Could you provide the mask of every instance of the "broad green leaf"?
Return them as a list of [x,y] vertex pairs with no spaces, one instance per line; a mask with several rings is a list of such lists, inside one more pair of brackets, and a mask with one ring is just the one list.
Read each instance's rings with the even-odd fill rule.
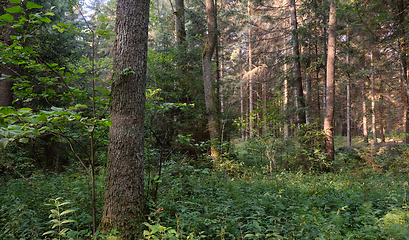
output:
[[46,23],[50,23],[52,21],[47,17],[42,17],[41,20],[42,21]]
[[69,209],[64,211],[60,214],[60,216],[76,211],[73,209]]
[[48,231],[42,234],[43,236],[46,235],[53,234],[57,234],[57,232],[53,230],[49,230],[51,231]]
[[0,20],[3,20],[7,22],[11,22],[15,19],[14,18],[12,15],[8,14],[4,14],[0,16]]
[[21,1],[22,0],[7,0],[11,3],[19,4]]
[[55,14],[51,12],[49,12],[44,15],[48,16],[55,16]]
[[73,220],[69,219],[70,220],[65,220],[60,223],[62,224],[70,223],[74,223],[77,221]]
[[28,113],[32,111],[32,109],[30,108],[22,108],[18,111],[21,113]]
[[21,7],[22,6],[17,5],[10,8],[5,8],[4,10],[9,13],[23,13],[23,11]]
[[27,1],[26,5],[27,9],[39,8],[43,8],[43,6],[37,4],[30,1]]
[[5,148],[7,145],[9,141],[9,139],[7,138],[4,138],[0,139],[0,148]]
[[27,138],[22,138],[18,141],[24,143],[28,143],[29,141],[29,139]]

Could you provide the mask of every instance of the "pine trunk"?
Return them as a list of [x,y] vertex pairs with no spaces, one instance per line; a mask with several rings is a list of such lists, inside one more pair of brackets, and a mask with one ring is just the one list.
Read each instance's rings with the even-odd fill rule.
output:
[[114,50],[114,62],[111,98],[111,117],[112,125],[109,132],[109,141],[105,192],[104,197],[104,203],[101,228],[108,232],[113,229],[118,229],[124,239],[138,239],[141,235],[143,228],[141,224],[144,220],[144,188],[143,173],[144,151],[144,131],[145,97],[147,62],[148,23],[149,15],[149,0],[118,0],[117,4],[116,31]]
[[297,28],[297,16],[296,11],[295,0],[290,0],[289,3],[291,26],[292,45],[293,71],[295,89],[295,102],[297,114],[297,120],[298,128],[302,124],[306,124],[305,109],[305,103],[303,93],[303,86],[301,74],[300,54],[298,38]]
[[324,122],[324,129],[326,137],[325,146],[326,154],[330,160],[334,160],[334,140],[333,136],[334,120],[334,106],[335,84],[335,58],[336,36],[336,9],[333,0],[330,0],[330,9],[328,42],[327,67],[327,77],[326,81],[327,83],[326,108],[326,112]]

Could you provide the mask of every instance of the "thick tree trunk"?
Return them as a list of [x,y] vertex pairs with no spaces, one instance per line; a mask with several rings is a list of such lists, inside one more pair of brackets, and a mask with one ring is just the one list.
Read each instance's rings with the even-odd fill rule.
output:
[[3,66],[1,69],[0,84],[0,107],[11,106],[12,104],[13,95],[12,92],[12,84],[6,77],[7,74],[5,74],[6,70],[3,70]]
[[149,14],[149,0],[118,0],[117,4],[116,31],[114,49],[114,62],[111,98],[111,116],[112,126],[110,127],[107,166],[107,171],[102,220],[102,228],[108,232],[115,227],[122,234],[124,239],[138,239],[143,228],[141,223],[144,219],[144,183],[143,178],[144,144],[145,89],[146,83],[148,26]]
[[298,38],[297,28],[297,16],[296,11],[295,0],[290,0],[289,5],[291,25],[292,44],[293,64],[293,68],[295,91],[295,102],[297,114],[297,122],[298,126],[306,123],[305,110],[305,103],[303,93],[303,86],[301,73],[300,54]]
[[208,31],[207,40],[206,45],[203,52],[202,61],[204,88],[205,101],[207,114],[208,118],[208,126],[211,143],[211,157],[215,164],[219,156],[219,152],[217,149],[217,141],[219,137],[219,127],[217,111],[217,107],[214,84],[213,82],[211,65],[212,61],[212,56],[215,50],[217,39],[216,30],[216,15],[215,8],[213,0],[206,0],[206,8]]
[[325,146],[326,154],[330,160],[334,160],[334,140],[333,136],[334,118],[334,110],[335,80],[335,58],[336,36],[336,8],[333,0],[330,0],[330,12],[328,33],[328,43],[327,66],[327,78],[326,80],[327,84],[326,107],[326,112],[324,122],[324,129],[326,137]]
[[175,19],[176,42],[180,45],[184,42],[185,42],[186,35],[185,24],[185,15],[184,0],[175,0],[175,11],[174,13],[176,18]]

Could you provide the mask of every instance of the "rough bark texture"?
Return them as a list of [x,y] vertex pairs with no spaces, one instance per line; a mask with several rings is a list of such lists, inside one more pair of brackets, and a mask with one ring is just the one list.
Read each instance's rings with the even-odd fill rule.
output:
[[108,153],[107,171],[102,220],[102,228],[108,232],[114,228],[118,229],[125,239],[138,239],[142,229],[140,222],[143,221],[144,201],[143,167],[144,135],[145,90],[146,80],[149,6],[149,0],[118,0],[117,5],[116,32],[114,50],[114,70],[111,98],[111,114],[112,126],[110,127]]
[[327,66],[327,78],[326,80],[327,86],[326,105],[326,109],[324,121],[324,129],[326,137],[325,146],[326,154],[330,160],[334,160],[334,140],[333,136],[334,118],[334,101],[335,89],[334,85],[335,81],[335,57],[336,35],[336,9],[333,0],[330,0],[330,12],[328,33],[328,43]]
[[217,113],[217,106],[216,101],[215,90],[212,77],[212,70],[211,68],[212,56],[214,52],[217,40],[216,30],[216,14],[213,0],[206,0],[206,9],[208,30],[207,41],[203,52],[202,61],[204,88],[206,109],[208,118],[208,126],[211,143],[211,156],[214,162],[218,159],[219,153],[216,147],[219,131],[219,127]]
[[174,13],[176,17],[175,22],[176,37],[176,41],[179,45],[180,44],[184,42],[186,37],[185,22],[185,15],[184,0],[175,0],[175,13]]
[[[11,66],[3,63],[0,66],[0,107],[11,106],[13,98],[12,86],[12,82],[7,78],[14,75]],[[14,35],[16,30],[8,25],[0,26],[0,39],[5,46],[11,45],[13,41],[10,39],[10,35]],[[14,5],[7,1],[1,0],[0,2],[2,6],[7,7],[11,7]],[[0,9],[0,16],[6,12],[2,10],[4,9]],[[18,18],[18,14],[13,14],[16,19]]]
[[297,18],[296,11],[295,0],[289,0],[290,17],[291,23],[292,44],[293,64],[293,68],[295,92],[295,96],[297,112],[297,117],[298,125],[306,123],[305,110],[305,103],[303,93],[303,87],[301,73],[300,55],[298,38],[297,29]]

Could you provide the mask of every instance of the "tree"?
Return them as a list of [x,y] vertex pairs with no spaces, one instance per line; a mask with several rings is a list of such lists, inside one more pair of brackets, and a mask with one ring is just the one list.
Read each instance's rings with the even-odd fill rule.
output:
[[119,230],[125,239],[136,239],[142,229],[140,224],[143,220],[144,200],[143,166],[144,156],[144,129],[145,93],[147,62],[148,23],[149,17],[149,0],[119,0],[117,4],[116,21],[116,32],[114,48],[114,63],[111,98],[111,116],[112,126],[110,127],[108,153],[106,182],[102,220],[102,229],[109,231],[115,228]]
[[330,0],[330,12],[328,34],[328,43],[327,66],[327,73],[326,86],[327,90],[326,97],[326,104],[324,124],[324,129],[326,137],[325,146],[326,154],[330,160],[334,160],[334,140],[333,136],[334,130],[334,115],[335,75],[335,58],[336,36],[336,8],[333,0]]
[[219,153],[216,147],[216,142],[218,138],[219,134],[219,128],[217,112],[217,106],[214,85],[212,77],[212,65],[211,67],[212,57],[216,46],[217,40],[217,36],[216,21],[217,21],[215,8],[213,0],[206,0],[206,9],[208,30],[207,39],[202,58],[203,68],[204,91],[205,97],[206,109],[208,120],[208,128],[210,136],[211,146],[211,156],[214,162],[218,159]]
[[297,121],[298,125],[306,123],[305,110],[305,103],[303,95],[303,88],[301,72],[300,55],[298,36],[297,29],[297,15],[296,11],[295,0],[290,0],[289,3],[290,14],[291,24],[291,36],[293,60],[293,72],[295,88],[296,112],[297,110]]

